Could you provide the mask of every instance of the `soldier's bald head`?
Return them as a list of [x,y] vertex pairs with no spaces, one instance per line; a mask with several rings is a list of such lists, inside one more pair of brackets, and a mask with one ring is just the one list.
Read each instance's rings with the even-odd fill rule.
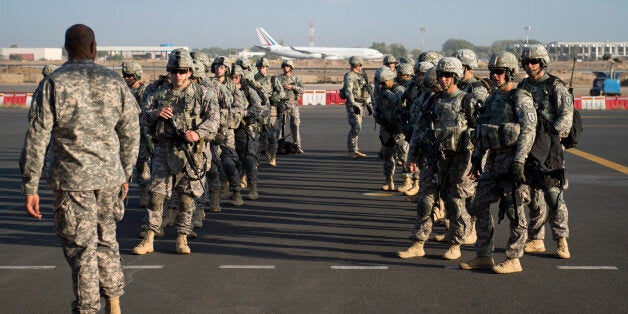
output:
[[70,60],[91,59],[95,59],[96,51],[95,34],[91,28],[83,24],[75,24],[66,30],[65,37],[65,48],[68,53],[68,57]]

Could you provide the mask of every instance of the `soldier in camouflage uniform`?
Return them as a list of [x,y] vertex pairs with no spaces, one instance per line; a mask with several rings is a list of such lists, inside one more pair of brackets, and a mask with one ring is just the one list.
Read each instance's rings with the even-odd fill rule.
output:
[[[473,153],[471,174],[479,180],[478,186],[470,210],[477,218],[477,238],[476,247],[477,257],[465,263],[460,263],[460,269],[491,269],[496,273],[510,273],[523,271],[519,260],[524,254],[523,248],[527,237],[527,224],[524,199],[529,200],[529,186],[525,185],[524,164],[533,144],[536,130],[536,112],[531,103],[517,103],[513,79],[518,71],[518,58],[513,54],[505,51],[492,54],[488,64],[491,79],[497,88],[487,99],[483,106],[472,141],[476,145]],[[500,201],[500,221],[504,214],[509,219],[510,235],[506,249],[506,260],[495,267],[493,258],[494,248],[494,234],[493,217],[490,211],[490,204]],[[488,151],[486,164],[482,172],[482,160]]]
[[154,252],[153,242],[155,233],[159,232],[162,223],[163,205],[165,199],[174,189],[178,195],[179,205],[179,213],[176,225],[177,236],[176,253],[189,255],[191,251],[187,243],[187,236],[192,230],[192,215],[195,205],[195,199],[203,195],[206,172],[212,157],[207,145],[208,141],[214,138],[218,129],[219,113],[216,95],[206,88],[190,80],[193,61],[188,51],[182,49],[171,52],[166,66],[173,82],[160,87],[146,99],[146,109],[142,115],[142,125],[152,130],[157,141],[155,148],[154,164],[150,187],[151,199],[148,207],[149,213],[149,228],[145,237],[132,251],[139,255]]
[[[409,63],[401,63],[398,67],[397,76],[396,80],[403,91],[401,98],[399,110],[396,114],[401,128],[404,135],[405,144],[400,147],[396,151],[398,155],[396,158],[399,165],[404,165],[406,164],[409,145],[407,143],[411,138],[413,132],[414,126],[410,119],[410,112],[412,101],[408,93],[414,82],[413,78],[414,72],[413,66]],[[413,178],[414,174],[407,171],[407,168],[402,167],[401,175],[404,181],[401,186],[397,187],[397,191],[401,192],[405,192],[413,187],[414,182]]]
[[298,154],[303,154],[300,132],[300,116],[298,104],[298,99],[304,91],[304,88],[300,78],[293,74],[294,64],[292,60],[283,60],[281,64],[283,72],[276,79],[283,88],[285,93],[285,97],[281,99],[277,107],[278,115],[276,131],[276,138],[279,139],[282,134],[282,130],[287,118],[289,118],[291,135],[294,143],[296,145]]
[[343,82],[343,88],[346,99],[346,110],[348,118],[348,122],[350,127],[347,138],[348,158],[361,158],[367,155],[359,151],[358,136],[362,126],[362,120],[365,113],[366,107],[370,105],[370,94],[372,89],[362,73],[363,59],[358,56],[349,57],[350,71],[345,74]]
[[[549,221],[553,237],[557,244],[556,254],[558,258],[566,259],[570,258],[567,240],[569,236],[568,219],[568,210],[563,196],[565,184],[564,171],[564,164],[553,169],[546,169],[545,165],[526,163],[526,176],[531,182],[533,189],[533,199],[530,205],[530,221],[528,235],[529,240],[525,247],[525,252],[545,252],[543,222]],[[564,83],[556,77],[545,73],[550,60],[547,50],[541,45],[531,45],[523,49],[521,56],[521,65],[529,76],[519,84],[520,94],[518,101],[526,105],[532,104],[536,108],[539,122],[543,119],[547,120],[552,126],[552,133],[558,134],[560,138],[566,137],[571,129],[573,118],[573,100]],[[559,173],[558,175],[544,173],[552,170]]]
[[408,156],[408,168],[410,172],[417,172],[417,159],[421,168],[421,175],[419,197],[417,205],[417,216],[412,234],[413,245],[405,251],[397,252],[400,258],[420,257],[425,255],[423,247],[432,230],[432,214],[435,203],[441,196],[446,205],[447,214],[451,224],[448,239],[451,246],[443,256],[444,259],[452,260],[461,257],[460,245],[476,241],[467,239],[471,229],[470,218],[465,205],[466,199],[472,196],[475,190],[475,185],[470,176],[472,147],[470,141],[470,128],[475,127],[477,102],[471,95],[459,90],[456,85],[464,73],[459,59],[448,57],[440,60],[436,68],[439,83],[443,91],[435,95],[423,109],[418,128],[421,133],[411,140],[419,147]]
[[262,93],[269,101],[265,109],[269,112],[263,114],[262,124],[262,128],[260,136],[260,152],[265,152],[266,158],[270,166],[276,166],[276,153],[278,148],[276,134],[277,106],[280,99],[285,97],[285,93],[281,85],[276,78],[268,75],[269,61],[265,58],[260,58],[256,64],[258,71],[253,78],[260,84]]
[[461,61],[464,69],[464,75],[461,81],[458,85],[459,89],[465,92],[473,94],[474,98],[475,98],[482,103],[486,100],[490,92],[488,84],[482,79],[474,75],[474,70],[478,69],[478,61],[475,53],[469,49],[459,49],[452,55]]
[[101,295],[105,297],[110,313],[120,313],[119,297],[124,293],[124,281],[118,243],[116,239],[116,221],[121,220],[124,210],[122,200],[126,195],[139,148],[139,106],[121,77],[114,72],[93,62],[96,56],[96,43],[93,31],[85,25],[78,24],[70,27],[65,33],[65,48],[68,53],[68,61],[61,67],[41,82],[38,88],[40,92],[34,100],[29,115],[29,123],[20,164],[23,172],[23,192],[26,196],[25,209],[30,216],[41,219],[38,188],[46,148],[51,137],[54,139],[52,172],[48,179],[48,185],[54,192],[54,210],[56,231],[61,240],[65,257],[72,270],[73,288],[76,299],[72,304],[73,312],[94,313],[99,312]]
[[397,161],[397,157],[400,155],[397,150],[404,149],[407,145],[397,114],[401,109],[401,97],[404,91],[404,88],[394,83],[395,75],[390,69],[385,69],[379,74],[380,95],[374,109],[374,116],[376,123],[381,124],[379,136],[382,147],[382,154],[384,162],[383,169],[383,173],[386,179],[386,183],[380,188],[385,191],[391,191],[395,189],[393,178]]

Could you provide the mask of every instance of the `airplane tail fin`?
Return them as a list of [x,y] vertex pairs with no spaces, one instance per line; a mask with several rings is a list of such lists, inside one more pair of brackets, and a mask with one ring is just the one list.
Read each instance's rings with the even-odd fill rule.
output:
[[256,28],[256,32],[258,36],[261,46],[264,47],[277,46],[281,46],[262,28]]

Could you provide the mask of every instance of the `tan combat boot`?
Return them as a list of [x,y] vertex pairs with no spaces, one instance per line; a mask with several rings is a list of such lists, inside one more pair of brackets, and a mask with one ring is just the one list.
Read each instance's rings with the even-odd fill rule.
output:
[[165,217],[162,219],[162,223],[161,227],[163,228],[171,226],[173,226],[175,222],[178,210],[177,208],[168,207]]
[[475,222],[476,218],[472,218],[471,223],[471,230],[467,236],[463,238],[463,243],[461,244],[469,245],[473,245],[476,243],[477,239],[477,234],[475,228]]
[[210,199],[210,210],[214,213],[219,213],[221,212],[220,199],[220,191],[216,190],[212,190],[211,192]]
[[247,198],[250,200],[254,200],[258,199],[257,182],[251,182],[250,187],[249,194],[248,192]]
[[230,203],[234,206],[240,206],[244,204],[243,199],[242,199],[240,191],[235,191],[233,192],[233,196],[232,203]]
[[143,185],[141,186],[140,195],[140,206],[142,207],[146,207],[148,204],[150,198],[149,197],[149,193],[147,185]]
[[540,239],[534,239],[526,242],[524,246],[524,251],[527,253],[542,253],[546,251],[546,249],[544,244],[544,240]]
[[149,253],[154,252],[154,248],[153,245],[155,233],[153,230],[147,230],[145,236],[141,242],[134,248],[133,249],[133,253],[137,255],[143,255]]
[[570,258],[570,254],[567,242],[567,238],[562,237],[564,238],[560,238],[557,242],[557,248],[556,253],[557,257],[561,258],[562,259],[568,259]]
[[446,242],[450,239],[449,238],[448,234],[435,234],[433,238],[435,242]]
[[413,181],[411,177],[406,177],[404,178],[404,182],[401,187],[400,185],[397,189],[398,192],[405,192],[412,188],[413,186]]
[[513,258],[515,259],[507,259],[503,262],[498,265],[496,265],[492,267],[492,271],[497,274],[507,274],[516,272],[520,272],[522,271],[522,267],[518,258]]
[[482,257],[478,256],[473,259],[467,262],[463,262],[459,264],[459,268],[463,270],[474,270],[478,269],[485,270],[491,270],[494,265],[494,261],[492,257]]
[[121,314],[120,304],[119,299],[119,297],[114,297],[110,298],[106,298],[105,312],[109,314]]
[[270,154],[270,159],[269,157],[268,165],[273,166],[271,167],[276,167],[276,154]]
[[241,179],[240,185],[242,189],[246,189],[248,185],[247,182],[247,176],[246,174],[242,174]]
[[381,188],[384,191],[394,191],[395,188],[393,180],[393,176],[387,176],[386,179],[386,184],[382,185]]
[[404,259],[415,257],[420,257],[425,256],[424,246],[424,242],[420,241],[415,241],[412,246],[410,246],[407,250],[403,251],[397,253],[398,257]]
[[418,194],[419,190],[419,182],[418,180],[414,180],[413,185],[411,188],[404,192],[405,195],[409,196],[413,196]]
[[221,192],[220,197],[223,198],[231,198],[233,195],[229,188],[229,182],[226,180],[222,180],[221,183]]
[[179,234],[177,238],[176,250],[177,254],[190,254],[191,252],[187,242],[187,235],[183,234]]
[[442,258],[448,260],[453,260],[457,259],[461,257],[460,244],[452,244],[448,250],[443,254]]
[[366,154],[362,153],[358,151],[352,151],[354,152],[349,152],[348,155],[349,158],[356,159],[364,157],[366,157]]

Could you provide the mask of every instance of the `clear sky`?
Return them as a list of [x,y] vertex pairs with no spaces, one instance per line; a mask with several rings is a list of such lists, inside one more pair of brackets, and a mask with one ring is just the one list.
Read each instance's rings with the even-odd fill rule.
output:
[[249,48],[259,43],[254,28],[263,26],[276,40],[292,46],[307,46],[309,38],[309,22],[314,21],[316,46],[369,47],[373,42],[400,43],[409,49],[421,48],[421,27],[425,27],[424,40],[426,50],[440,50],[444,41],[451,38],[468,40],[476,45],[491,45],[495,40],[510,39],[525,39],[524,27],[530,24],[529,38],[544,42],[559,41],[628,41],[626,22],[628,18],[628,0],[542,0],[508,1],[472,0],[468,1],[375,0],[195,0],[0,0],[0,48],[16,44],[20,47],[63,47],[64,31],[73,24],[83,23],[95,30],[98,46],[152,46],[168,43],[196,48],[212,47],[231,48]]

